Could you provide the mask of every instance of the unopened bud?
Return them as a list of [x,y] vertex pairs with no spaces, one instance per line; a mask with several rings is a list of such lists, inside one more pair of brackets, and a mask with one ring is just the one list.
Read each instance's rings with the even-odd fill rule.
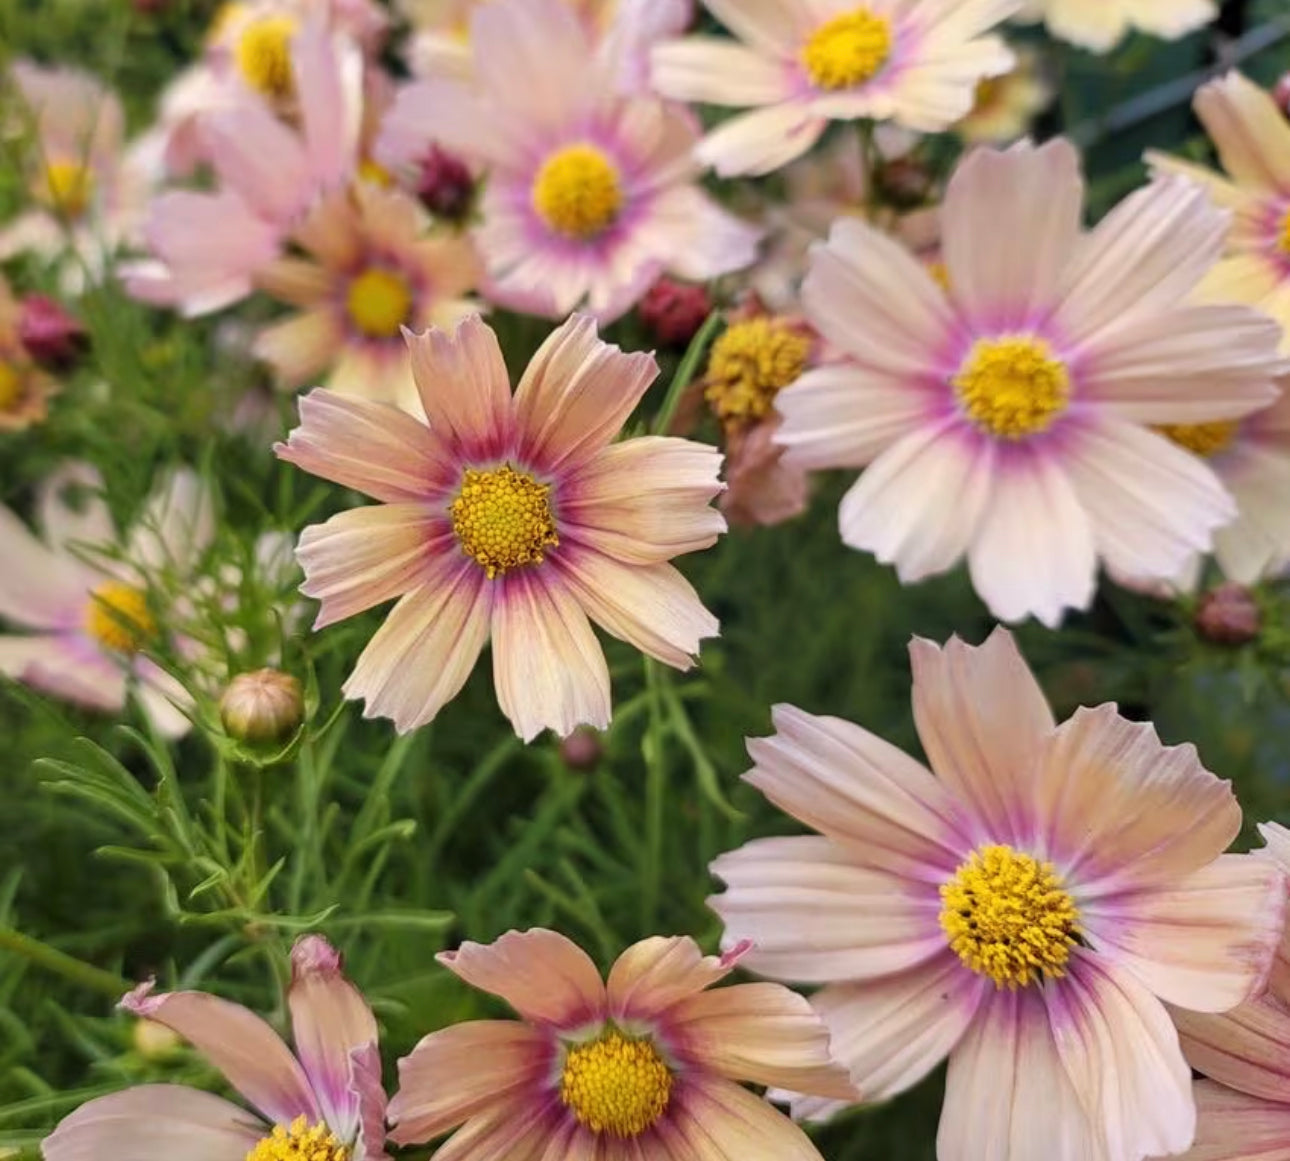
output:
[[469,216],[475,197],[475,181],[467,165],[460,158],[432,144],[429,153],[421,163],[417,184],[417,193],[421,201],[434,216],[456,223],[462,223]]
[[54,299],[38,294],[30,294],[21,299],[18,325],[19,339],[33,361],[48,369],[63,370],[74,364],[87,348],[87,337],[83,326]]
[[1261,612],[1250,591],[1243,586],[1232,582],[1226,582],[1205,593],[1200,599],[1195,616],[1195,627],[1201,637],[1214,643],[1233,646],[1245,644],[1257,638],[1261,628]]
[[603,746],[600,732],[588,726],[580,726],[560,742],[560,755],[565,765],[573,770],[588,773],[596,769],[603,755]]
[[160,1060],[172,1054],[182,1044],[182,1038],[168,1027],[154,1020],[139,1017],[135,1022],[132,1035],[135,1050],[144,1058],[150,1060]]
[[221,721],[229,735],[238,741],[254,745],[284,743],[293,736],[303,722],[304,708],[301,685],[295,677],[270,668],[237,675],[229,684],[220,700]]
[[664,346],[685,348],[697,333],[712,310],[710,297],[703,286],[683,283],[664,277],[655,282],[642,298],[638,310],[640,318],[655,340]]
[[893,208],[900,210],[911,209],[925,204],[931,195],[933,178],[931,172],[924,164],[908,157],[903,157],[884,162],[878,166],[874,178],[875,189],[882,201]]

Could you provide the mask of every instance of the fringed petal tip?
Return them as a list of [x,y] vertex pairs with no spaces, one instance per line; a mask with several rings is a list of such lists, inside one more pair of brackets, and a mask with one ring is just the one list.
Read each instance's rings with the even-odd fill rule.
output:
[[307,934],[297,939],[291,951],[292,978],[294,982],[306,977],[318,975],[327,976],[339,975],[343,969],[343,957],[330,943],[325,937],[315,934]]
[[142,1017],[148,1017],[165,1000],[163,995],[152,996],[156,986],[155,976],[137,985],[123,996],[117,1003],[117,1009]]

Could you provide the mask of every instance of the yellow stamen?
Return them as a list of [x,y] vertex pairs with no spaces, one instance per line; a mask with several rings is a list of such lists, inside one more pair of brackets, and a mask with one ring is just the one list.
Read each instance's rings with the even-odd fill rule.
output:
[[349,285],[346,297],[346,309],[354,325],[365,335],[375,338],[391,338],[398,334],[401,326],[407,321],[413,301],[411,288],[402,276],[386,269],[370,268],[353,279]]
[[1281,221],[1279,239],[1279,247],[1282,252],[1286,254],[1290,254],[1290,209],[1287,209],[1284,213]]
[[105,648],[122,653],[135,653],[157,634],[157,626],[149,610],[145,593],[138,588],[119,581],[108,581],[94,588],[84,614],[84,628],[89,635]]
[[542,562],[544,549],[560,544],[549,504],[550,484],[540,484],[529,475],[515,471],[509,464],[493,470],[466,469],[460,489],[450,508],[453,529],[463,550],[484,568],[489,579],[512,568]]
[[383,188],[388,188],[394,185],[394,178],[387,169],[369,157],[365,157],[359,161],[358,172],[359,178],[370,184]]
[[247,5],[239,0],[228,0],[217,8],[207,29],[205,40],[208,45],[216,44],[223,39],[233,25],[247,14]]
[[298,29],[296,20],[286,15],[273,15],[254,19],[243,31],[234,50],[234,55],[238,69],[249,86],[270,99],[280,100],[290,97],[294,91],[294,81],[290,50],[292,38]]
[[1046,977],[1061,978],[1080,929],[1078,910],[1050,863],[1039,861],[1006,845],[989,845],[974,851],[940,889],[942,904],[940,923],[952,949],[968,968],[993,980],[997,988],[1015,989]]
[[49,205],[57,212],[68,218],[80,218],[88,208],[94,192],[94,175],[86,165],[78,161],[54,159],[47,163],[44,175],[44,196]]
[[810,352],[810,338],[784,321],[772,318],[758,317],[732,324],[713,344],[706,377],[705,397],[718,417],[727,422],[754,421],[770,414],[775,394],[802,374]]
[[25,393],[25,377],[18,367],[6,361],[0,361],[0,413],[4,413],[14,409],[22,399]]
[[971,113],[978,114],[993,110],[1000,103],[1006,92],[1007,86],[1011,78],[1008,74],[1003,76],[985,77],[978,81],[974,90],[974,98]]
[[927,271],[934,281],[946,291],[950,291],[950,280],[947,264],[940,259],[927,264]]
[[892,27],[888,18],[875,14],[864,6],[832,18],[818,28],[806,41],[801,51],[801,60],[811,80],[820,89],[833,90],[849,88],[866,82],[879,72],[890,56],[893,45]]
[[1240,426],[1237,420],[1191,424],[1173,424],[1159,425],[1156,430],[1174,443],[1199,456],[1207,458],[1228,450],[1235,441]]
[[619,171],[600,149],[587,144],[576,144],[559,150],[545,161],[538,172],[531,191],[532,205],[544,222],[555,232],[581,240],[589,239],[603,232],[617,219],[623,200]]
[[999,438],[1017,440],[1045,431],[1067,407],[1070,395],[1070,380],[1065,365],[1054,357],[1047,342],[1033,337],[978,339],[951,382],[966,413],[982,430]]
[[560,1082],[560,1097],[580,1123],[595,1133],[607,1133],[620,1138],[633,1138],[646,1131],[662,1116],[668,1105],[672,1083],[672,1073],[650,1040],[628,1039],[616,1031],[610,1031],[596,1040],[571,1048],[566,1055]]
[[305,1115],[300,1115],[289,1126],[275,1125],[270,1134],[258,1141],[245,1155],[245,1161],[349,1161],[350,1151],[323,1122],[310,1125]]

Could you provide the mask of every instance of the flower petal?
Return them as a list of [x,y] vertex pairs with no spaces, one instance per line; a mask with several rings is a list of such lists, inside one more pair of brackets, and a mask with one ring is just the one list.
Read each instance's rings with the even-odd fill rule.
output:
[[741,107],[773,104],[791,95],[785,72],[779,62],[728,39],[709,36],[693,36],[664,42],[654,47],[651,54],[651,82],[656,91],[674,100]]
[[1189,1161],[1290,1161],[1290,1106],[1280,1100],[1266,1100],[1216,1084],[1209,1080],[1200,1080],[1194,1083],[1194,1097],[1197,1108],[1197,1127],[1195,1143],[1185,1156]]
[[654,936],[640,941],[627,948],[615,961],[606,983],[610,1017],[642,1020],[657,1016],[728,976],[738,956],[704,956],[693,939],[687,936],[665,937]]
[[1265,996],[1245,1003],[1225,1014],[1205,1014],[1176,1008],[1171,1010],[1187,1060],[1195,1068],[1219,1083],[1266,1100],[1283,1101],[1290,1086],[1290,1011],[1272,996]]
[[252,353],[271,367],[281,387],[295,389],[315,379],[337,359],[347,342],[344,328],[332,305],[327,303],[296,314],[261,331],[252,343]]
[[1212,138],[1224,169],[1242,185],[1283,194],[1290,191],[1290,135],[1281,110],[1271,94],[1234,70],[1196,90],[1194,109]]
[[820,1155],[801,1129],[767,1102],[735,1084],[717,1077],[696,1075],[676,1094],[666,1136],[674,1158],[684,1157],[696,1161],[820,1161]]
[[713,168],[719,177],[728,178],[742,175],[757,176],[773,172],[806,153],[819,140],[829,122],[804,103],[790,101],[765,107],[731,117],[706,136],[696,148],[695,155],[700,162]]
[[109,509],[103,495],[104,484],[98,470],[86,463],[71,463],[63,466],[44,480],[39,487],[36,506],[38,522],[47,544],[58,554],[66,554],[69,547],[106,547],[117,537]]
[[58,556],[38,540],[21,520],[7,508],[0,506],[0,556],[6,564],[0,571],[0,614],[19,625],[40,629],[60,629],[66,627],[84,605],[88,595],[84,571],[71,556]]

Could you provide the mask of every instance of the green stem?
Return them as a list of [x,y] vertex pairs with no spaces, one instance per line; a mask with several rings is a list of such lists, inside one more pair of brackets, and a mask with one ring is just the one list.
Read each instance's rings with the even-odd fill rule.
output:
[[652,425],[652,434],[666,435],[685,390],[693,379],[704,354],[709,344],[723,320],[721,313],[713,311],[708,317],[689,345],[670,384],[666,395]]
[[30,961],[75,983],[118,999],[131,989],[132,985],[128,980],[75,958],[47,944],[6,926],[0,925],[0,950],[10,951],[22,956]]

